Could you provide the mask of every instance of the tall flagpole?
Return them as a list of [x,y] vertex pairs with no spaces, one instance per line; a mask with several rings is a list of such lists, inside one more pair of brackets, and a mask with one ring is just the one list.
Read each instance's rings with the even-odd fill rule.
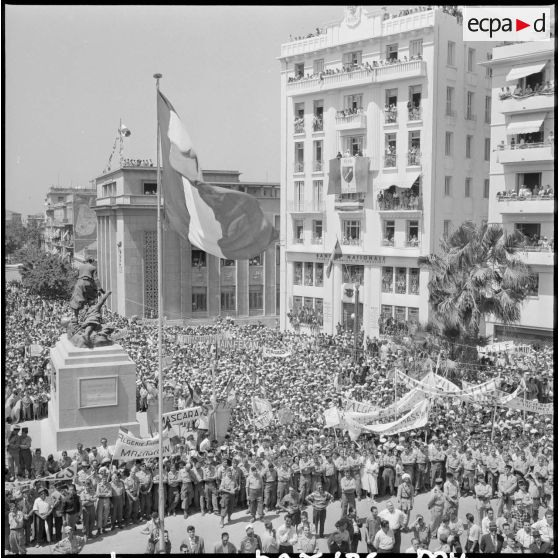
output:
[[[163,286],[162,279],[163,253],[162,231],[161,208],[161,168],[160,145],[160,132],[159,119],[157,110],[157,236],[158,274],[158,371],[159,375],[158,392],[158,418],[159,454],[158,473],[159,477],[158,498],[158,502],[160,526],[159,549],[162,554],[165,550],[164,537],[164,516],[165,508],[163,475],[163,427],[162,422],[163,400],[163,382],[162,349]],[[159,81],[163,74],[157,73],[152,76],[156,79],[156,107],[158,107]]]

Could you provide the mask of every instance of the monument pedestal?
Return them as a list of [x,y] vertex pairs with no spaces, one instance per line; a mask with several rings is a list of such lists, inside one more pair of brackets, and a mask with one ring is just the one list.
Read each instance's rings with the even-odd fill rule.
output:
[[45,443],[59,450],[74,450],[78,442],[83,443],[84,447],[98,446],[101,438],[105,437],[109,445],[113,445],[117,436],[119,427],[123,426],[135,434],[139,436],[139,424],[136,418],[136,366],[122,347],[117,344],[93,348],[79,348],[74,346],[64,333],[50,353],[52,371],[51,382],[51,395],[48,418],[44,423],[41,433]]

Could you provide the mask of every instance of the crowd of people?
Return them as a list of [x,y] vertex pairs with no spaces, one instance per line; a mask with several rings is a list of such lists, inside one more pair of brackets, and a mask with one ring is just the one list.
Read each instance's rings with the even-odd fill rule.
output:
[[[6,420],[6,479],[5,505],[14,512],[5,515],[6,545],[20,554],[27,544],[42,545],[71,537],[75,547],[76,533],[91,539],[145,521],[147,552],[152,552],[161,537],[174,546],[151,515],[158,510],[160,489],[164,490],[165,514],[189,517],[194,514],[217,514],[224,529],[233,516],[250,518],[243,540],[231,542],[225,531],[215,544],[224,552],[234,547],[242,552],[311,549],[323,535],[331,551],[350,551],[363,539],[369,550],[399,552],[402,532],[413,532],[413,548],[485,549],[494,537],[504,551],[553,548],[553,425],[550,417],[508,408],[463,403],[458,400],[433,397],[427,426],[389,436],[363,434],[355,442],[347,432],[326,428],[323,413],[332,404],[341,405],[340,396],[385,408],[408,390],[393,381],[395,367],[418,379],[436,363],[437,355],[427,343],[361,338],[356,363],[352,332],[339,330],[334,336],[321,333],[311,336],[254,325],[238,325],[230,320],[203,326],[165,326],[163,352],[170,357],[166,367],[164,388],[173,408],[186,408],[196,401],[210,402],[213,392],[219,401],[232,381],[237,399],[225,440],[209,440],[207,430],[183,431],[172,455],[164,458],[164,478],[158,479],[158,459],[120,462],[112,458],[111,440],[102,439],[95,448],[78,444],[75,449],[44,457],[41,446],[19,425]],[[69,312],[68,303],[44,301],[11,284],[6,295],[6,398],[34,384],[32,370],[35,363],[48,375],[44,359],[63,331],[60,318]],[[460,366],[456,381],[479,383],[500,376],[500,389],[510,393],[524,382],[529,396],[545,403],[553,401],[553,348],[544,346],[525,353],[488,355],[476,364]],[[157,324],[120,317],[106,310],[106,319],[126,335],[118,340],[136,364],[138,408],[150,406],[148,385],[157,386]],[[238,349],[210,351],[206,342],[180,345],[178,335],[206,335],[225,334],[232,339],[254,341]],[[275,421],[261,429],[254,429],[251,403],[254,395],[268,399],[274,412],[289,410],[289,420]],[[72,483],[40,480],[72,465],[78,469]],[[476,513],[466,520],[458,514],[461,500],[474,493]],[[415,496],[428,492],[428,512],[419,515],[412,510]],[[199,536],[189,526],[180,550],[199,545]],[[270,513],[285,513],[284,524],[275,532],[266,522]],[[370,501],[370,517],[356,518],[356,501]],[[338,517],[334,532],[324,533],[325,515],[333,513]],[[34,343],[44,347],[40,357],[26,356],[26,347]],[[215,391],[207,371],[215,366]],[[264,357],[262,349],[284,356]],[[333,500],[339,502],[339,508],[328,506]]]
[[121,165],[124,167],[153,167],[154,165],[152,159],[141,159],[123,158],[121,161]]
[[517,190],[501,191],[497,193],[497,198],[503,200],[508,199],[512,200],[517,199],[517,200],[536,199],[552,199],[554,195],[553,189],[548,184],[545,186],[535,186],[532,188],[523,185]]
[[547,80],[544,84],[540,83],[536,83],[533,87],[529,83],[523,88],[518,82],[513,90],[508,86],[501,88],[499,95],[500,101],[509,98],[517,98],[521,99],[535,95],[553,95],[554,91],[554,80]]

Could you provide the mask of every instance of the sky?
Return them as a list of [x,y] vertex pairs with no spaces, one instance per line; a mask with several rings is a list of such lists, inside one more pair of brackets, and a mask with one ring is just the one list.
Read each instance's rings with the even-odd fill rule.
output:
[[125,141],[124,157],[156,159],[156,98],[154,73],[162,73],[160,88],[177,110],[189,131],[203,169],[241,170],[241,179],[279,181],[280,146],[280,46],[292,36],[307,35],[317,27],[343,18],[343,6],[25,6],[5,5],[5,208],[27,215],[44,211],[44,195],[51,186],[88,186],[89,181],[100,175],[109,158],[121,119],[132,133]]

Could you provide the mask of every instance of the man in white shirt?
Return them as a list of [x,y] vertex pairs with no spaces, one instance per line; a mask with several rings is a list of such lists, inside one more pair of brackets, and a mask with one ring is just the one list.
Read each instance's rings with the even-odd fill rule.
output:
[[100,458],[101,463],[103,459],[107,459],[112,460],[112,454],[107,444],[107,439],[105,438],[101,438],[100,442],[101,446],[97,448],[97,454]]
[[530,520],[527,517],[523,522],[523,526],[517,533],[515,539],[522,549],[523,553],[530,553],[529,548],[534,541],[531,530]]
[[414,537],[411,541],[411,547],[410,547],[405,550],[405,553],[412,554],[418,554],[418,549],[419,543],[417,539],[415,538]]
[[277,540],[279,544],[279,554],[285,553],[292,554],[294,546],[297,542],[298,538],[297,536],[296,529],[292,525],[292,521],[290,516],[286,514],[285,518],[285,522],[277,531]]
[[546,510],[544,518],[533,524],[533,529],[537,530],[541,535],[542,542],[546,542],[551,544],[553,547],[554,543],[553,510]]
[[481,535],[486,535],[490,534],[490,524],[495,522],[494,511],[492,508],[488,508],[487,513],[487,515],[482,519],[481,526]]
[[393,531],[394,541],[393,553],[400,553],[401,535],[401,530],[406,524],[406,515],[403,511],[396,509],[392,501],[387,501],[387,507],[379,513],[379,517],[387,521],[388,521],[390,530]]

